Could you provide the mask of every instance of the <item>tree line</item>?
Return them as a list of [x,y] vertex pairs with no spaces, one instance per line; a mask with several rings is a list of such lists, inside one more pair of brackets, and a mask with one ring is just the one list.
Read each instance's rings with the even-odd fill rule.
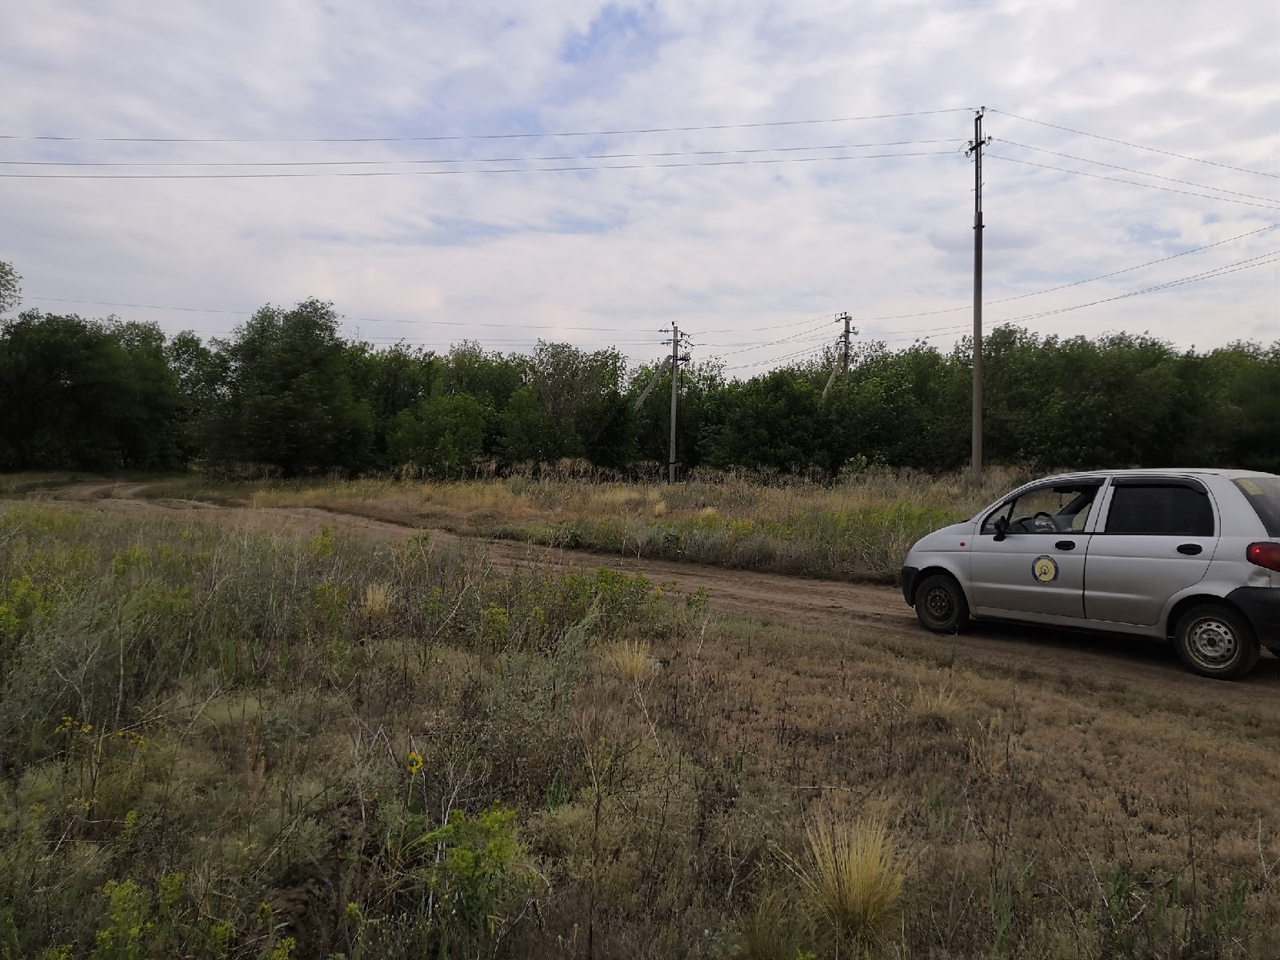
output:
[[[0,470],[172,470],[190,466],[254,465],[288,477],[331,472],[352,474],[408,470],[445,479],[574,457],[625,474],[667,464],[670,363],[630,366],[616,349],[585,351],[566,343],[540,342],[531,354],[493,352],[466,341],[441,354],[403,344],[382,348],[343,338],[333,304],[308,299],[291,308],[263,307],[227,338],[205,342],[188,331],[169,338],[154,324],[28,311],[0,321]],[[1006,326],[985,338],[985,451],[989,462],[1064,468],[1206,464],[1280,470],[1280,346],[1238,342],[1209,352],[1183,351],[1148,335],[1114,334],[1098,338],[1045,336]],[[966,465],[970,448],[971,361],[968,341],[943,352],[923,342],[895,351],[875,342],[857,346],[847,374],[828,385],[832,354],[742,379],[728,379],[718,362],[684,364],[679,374],[678,457],[681,467],[746,468],[827,476],[876,464],[946,472]],[[659,386],[639,402],[656,374]]]

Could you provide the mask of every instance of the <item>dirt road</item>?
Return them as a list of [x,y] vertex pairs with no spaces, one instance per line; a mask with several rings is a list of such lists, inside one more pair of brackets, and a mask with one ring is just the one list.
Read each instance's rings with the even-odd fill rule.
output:
[[[686,593],[706,589],[712,609],[723,613],[768,619],[806,630],[865,637],[869,630],[900,646],[934,655],[943,644],[959,663],[976,670],[1068,688],[1113,689],[1119,694],[1131,686],[1153,695],[1218,709],[1223,704],[1272,712],[1280,707],[1280,660],[1266,653],[1246,682],[1226,684],[1197,677],[1183,669],[1170,644],[1139,638],[1100,636],[995,624],[973,625],[959,637],[940,637],[923,631],[896,587],[811,579],[501,541],[469,541],[481,545],[497,569],[508,570],[534,565],[566,568],[603,566],[643,576]],[[146,483],[81,483],[41,493],[41,499],[78,502],[94,509],[128,512],[200,511],[200,518],[251,528],[317,531],[324,525],[354,534],[389,539],[420,535],[423,529],[335,511],[301,507],[223,507],[197,501],[145,499]],[[436,528],[428,531],[434,544],[460,542],[464,539]]]

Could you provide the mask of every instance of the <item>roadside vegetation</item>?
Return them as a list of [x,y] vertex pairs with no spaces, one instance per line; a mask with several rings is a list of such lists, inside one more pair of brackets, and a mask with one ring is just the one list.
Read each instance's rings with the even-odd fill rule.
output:
[[[1213,708],[1092,678],[976,669],[947,642],[860,623],[830,635],[709,614],[705,597],[607,570],[494,572],[482,551],[433,545],[430,532],[392,544],[319,533],[252,532],[201,521],[200,511],[109,513],[75,505],[9,501],[0,506],[0,958],[734,957],[951,958],[1276,957],[1280,947],[1280,719],[1253,700]],[[495,525],[515,503],[537,513],[570,491],[526,481],[444,487],[447,509],[467,517],[492,496]],[[691,483],[665,516],[707,508],[735,517],[727,499],[699,505]],[[788,493],[759,491],[751,509],[782,512]],[[579,491],[585,513],[625,488]],[[435,502],[435,488],[413,488],[414,510]]]
[[[438,353],[401,343],[386,348],[343,338],[341,317],[333,304],[307,299],[291,307],[265,305],[224,339],[202,340],[189,331],[170,336],[153,324],[27,311],[0,319],[0,470],[177,470],[200,464],[230,477],[405,476],[439,481],[530,473],[528,465],[580,459],[625,480],[657,480],[667,474],[671,369],[660,357],[634,366],[615,348],[584,350],[567,343],[540,341],[532,352],[503,354],[466,341]],[[1080,468],[1212,464],[1280,471],[1280,344],[1234,343],[1208,352],[1184,351],[1147,334],[1060,338],[1002,325],[984,339],[985,452],[988,463]],[[836,358],[829,347],[774,369],[739,379],[718,359],[702,356],[679,369],[676,453],[681,480],[697,469],[758,471],[828,481],[874,466],[943,473],[966,465],[970,453],[971,345],[963,340],[947,353],[921,341],[899,351],[874,341],[854,345],[845,376],[831,378]]]
[[306,506],[417,527],[438,528],[463,535],[506,539],[643,558],[676,560],[797,575],[869,582],[894,582],[909,546],[924,533],[969,516],[1031,475],[1025,471],[993,468],[976,488],[962,473],[932,476],[909,470],[870,469],[845,475],[835,484],[755,472],[698,471],[681,484],[622,482],[582,461],[566,461],[535,471],[527,470],[496,480],[439,482],[388,480],[219,482],[195,475],[146,484],[142,495],[264,507]]

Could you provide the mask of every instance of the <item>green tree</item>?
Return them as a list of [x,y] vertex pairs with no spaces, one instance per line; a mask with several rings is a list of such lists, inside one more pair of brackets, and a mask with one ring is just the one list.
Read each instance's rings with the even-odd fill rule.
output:
[[453,346],[443,362],[443,392],[450,394],[467,394],[480,403],[485,419],[484,454],[494,458],[502,455],[506,444],[505,434],[504,411],[514,395],[524,385],[529,369],[529,360],[525,357],[485,351],[474,341],[464,341]]
[[367,405],[373,417],[373,434],[371,440],[370,465],[383,469],[408,461],[395,455],[391,449],[391,437],[398,429],[398,417],[442,388],[443,364],[432,352],[400,343],[384,350],[375,350],[366,343],[351,345],[348,353],[354,388],[360,401]]
[[225,356],[210,349],[192,331],[183,331],[173,337],[164,348],[166,361],[176,380],[179,395],[178,432],[184,460],[197,459],[206,456],[215,422],[218,405],[223,397],[226,374]]
[[631,458],[631,411],[622,394],[626,363],[617,350],[609,349],[587,353],[568,344],[540,341],[528,365],[525,384],[511,396],[504,414],[504,453],[507,461],[534,460],[546,463],[564,457],[586,457],[599,465],[622,466]]
[[1280,341],[1267,349],[1257,344],[1235,343],[1208,354],[1196,372],[1200,382],[1208,385],[1209,396],[1205,405],[1207,412],[1199,432],[1212,434],[1202,441],[1213,451],[1210,458],[1212,462],[1235,467],[1257,469],[1280,473]]
[[16,309],[21,302],[20,276],[9,263],[0,260],[0,314],[6,313]]
[[226,370],[211,433],[212,451],[216,459],[274,464],[287,476],[337,468],[358,469],[366,462],[372,436],[373,416],[368,406],[355,398],[347,345],[339,336],[337,315],[331,303],[308,299],[289,310],[270,306],[260,308],[249,322],[237,328],[229,341],[213,341]]
[[507,463],[533,462],[546,463],[569,455],[560,424],[542,402],[533,386],[523,386],[512,395],[502,415],[503,429],[502,452]]
[[398,464],[412,464],[437,477],[452,477],[461,475],[472,469],[482,457],[485,428],[484,412],[479,402],[467,395],[432,397],[396,415],[393,431],[388,440],[391,458]]
[[821,391],[804,372],[784,367],[731,386],[726,391],[729,395],[722,420],[703,432],[706,458],[711,465],[723,468],[732,466],[767,467],[785,471],[802,470],[819,462],[818,415]]
[[[723,420],[726,393],[730,388],[725,385],[721,360],[682,364],[678,375],[677,434],[677,459],[685,470],[699,465],[706,459],[704,433]],[[662,367],[658,382],[632,417],[633,449],[639,460],[666,464],[669,456],[671,382],[669,361],[658,364],[642,366],[632,373],[626,392],[627,401],[633,407],[651,381],[657,368]]]
[[75,469],[166,468],[183,463],[179,421],[181,401],[176,378],[166,362],[164,336],[156,325],[85,320],[77,316],[60,316],[31,311],[0,323],[0,469]]

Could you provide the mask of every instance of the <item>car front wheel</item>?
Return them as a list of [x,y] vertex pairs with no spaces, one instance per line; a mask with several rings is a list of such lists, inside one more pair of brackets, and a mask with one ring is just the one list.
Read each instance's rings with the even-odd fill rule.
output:
[[960,586],[954,578],[945,574],[932,574],[922,580],[915,592],[915,609],[919,620],[924,627],[932,631],[942,633],[956,633],[967,623],[969,616],[967,602]]
[[1224,680],[1233,680],[1244,676],[1253,668],[1260,654],[1259,644],[1246,620],[1236,610],[1221,604],[1201,604],[1188,609],[1178,620],[1174,634],[1174,643],[1180,657],[1188,668],[1199,675]]

